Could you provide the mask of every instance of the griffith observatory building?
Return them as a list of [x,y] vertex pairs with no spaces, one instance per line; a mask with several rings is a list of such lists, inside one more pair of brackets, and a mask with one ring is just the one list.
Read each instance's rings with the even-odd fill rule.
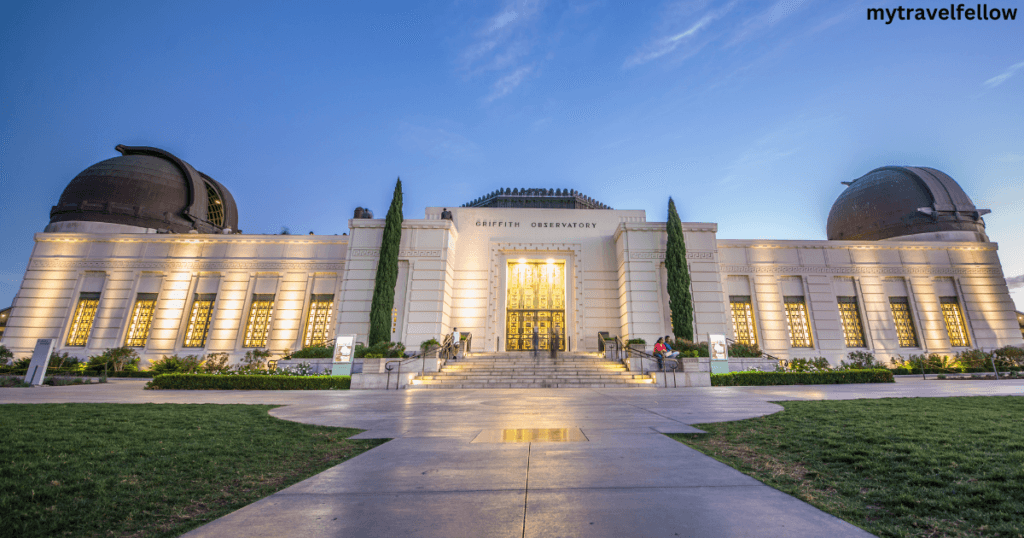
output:
[[[226,352],[235,363],[251,348],[269,349],[276,358],[303,347],[331,342],[335,335],[354,334],[365,342],[384,221],[360,209],[349,223],[349,236],[240,234],[236,202],[225,186],[174,155],[156,148],[118,146],[119,156],[94,164],[72,179],[50,211],[50,224],[34,237],[34,248],[1,341],[19,356],[30,355],[38,338],[56,339],[55,350],[84,358],[121,345],[136,348],[144,363],[164,356]],[[717,333],[784,359],[825,356],[835,365],[851,351],[870,351],[879,359],[923,353],[950,354],[970,348],[989,349],[1024,343],[994,243],[987,238],[983,214],[952,177],[932,168],[887,166],[852,180],[834,203],[828,218],[826,241],[718,239],[716,223],[683,223],[698,339]],[[456,328],[473,335],[473,351],[503,352],[530,349],[533,326],[540,328],[543,349],[557,330],[561,350],[598,352],[600,332],[650,343],[671,332],[665,265],[666,223],[648,221],[644,210],[613,209],[572,189],[500,189],[456,208],[426,207],[422,218],[403,220],[391,338],[413,349]]]

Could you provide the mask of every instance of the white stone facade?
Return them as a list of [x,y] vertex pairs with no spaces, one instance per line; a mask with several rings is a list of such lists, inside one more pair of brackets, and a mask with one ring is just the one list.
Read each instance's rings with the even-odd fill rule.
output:
[[[138,350],[147,362],[165,355],[227,352],[235,362],[244,355],[243,333],[255,295],[274,297],[266,348],[278,356],[301,347],[312,296],[333,298],[329,336],[352,333],[365,340],[384,219],[352,219],[349,236],[312,236],[120,233],[39,233],[2,342],[19,356],[30,354],[37,338],[57,338],[58,349],[83,358],[125,344],[134,299],[141,294],[156,294],[156,306],[146,344]],[[956,296],[964,317],[972,349],[1024,344],[994,243],[922,241],[775,241],[718,239],[715,223],[683,223],[695,310],[695,330],[702,341],[709,332],[735,338],[729,296],[751,296],[758,344],[765,352],[783,359],[824,356],[835,364],[855,349],[846,347],[836,296],[856,296],[865,335],[865,348],[881,359],[920,353],[950,354],[965,348],[952,348],[938,298]],[[451,220],[440,218],[442,208],[427,208],[425,218],[404,221],[395,299],[394,339],[412,349],[455,328],[474,334],[474,351],[504,351],[507,263],[519,259],[554,260],[565,265],[566,336],[571,350],[596,351],[598,331],[651,342],[671,332],[665,268],[665,223],[647,223],[644,210],[453,208]],[[203,348],[184,347],[184,335],[192,300],[199,294],[215,294],[209,333]],[[783,297],[804,296],[810,324],[811,347],[792,348]],[[68,346],[68,330],[82,293],[99,294],[99,304],[85,346]],[[889,302],[891,296],[907,296],[919,347],[900,347]],[[752,361],[736,361],[734,370]]]

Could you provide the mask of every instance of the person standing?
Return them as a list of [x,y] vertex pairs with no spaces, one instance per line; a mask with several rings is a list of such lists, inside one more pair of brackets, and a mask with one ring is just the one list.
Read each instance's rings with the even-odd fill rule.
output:
[[453,327],[452,334],[452,340],[453,358],[458,358],[458,354],[461,342],[461,335],[457,328]]
[[537,358],[539,353],[539,341],[540,343],[539,335],[539,331],[538,327],[534,324],[532,334],[532,354],[534,358]]
[[556,323],[553,328],[551,337],[550,342],[551,354],[551,358],[557,358],[557,353],[560,346],[560,328]]

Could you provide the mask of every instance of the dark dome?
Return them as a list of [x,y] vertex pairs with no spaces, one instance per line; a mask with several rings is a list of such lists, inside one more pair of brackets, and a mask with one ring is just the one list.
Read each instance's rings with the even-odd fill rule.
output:
[[119,145],[115,148],[123,155],[94,164],[76,176],[64,190],[57,205],[50,210],[50,223],[77,221],[99,222],[186,233],[194,229],[201,233],[218,233],[227,228],[237,231],[237,207],[231,194],[224,186],[168,152],[153,147],[130,147]]
[[880,240],[917,234],[936,233],[931,237],[925,236],[920,239],[988,241],[984,231],[985,226],[981,216],[990,212],[977,208],[959,185],[948,175],[933,168],[892,166],[879,168],[847,184],[848,188],[842,192],[832,207],[827,221],[827,235],[829,240]]

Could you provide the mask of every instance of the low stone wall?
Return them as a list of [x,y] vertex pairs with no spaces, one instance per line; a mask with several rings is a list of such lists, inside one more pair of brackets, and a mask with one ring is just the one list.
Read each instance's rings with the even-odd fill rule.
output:
[[654,386],[658,388],[711,387],[711,378],[709,372],[649,372],[653,376],[655,381]]

